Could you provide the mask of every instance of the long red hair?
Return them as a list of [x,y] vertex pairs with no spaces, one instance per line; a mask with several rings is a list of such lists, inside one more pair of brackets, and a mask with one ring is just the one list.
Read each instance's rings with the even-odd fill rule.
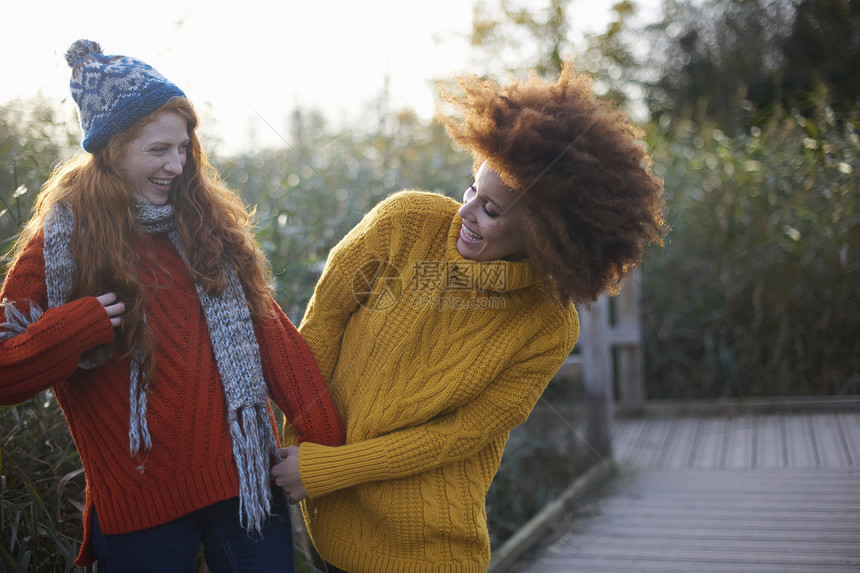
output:
[[139,258],[132,242],[133,235],[142,231],[135,227],[136,196],[132,185],[117,166],[123,148],[141,128],[165,111],[174,111],[186,118],[190,142],[186,163],[180,176],[174,181],[169,200],[174,209],[178,234],[194,280],[209,294],[218,295],[227,287],[223,264],[228,263],[237,269],[253,318],[265,319],[271,311],[271,271],[254,235],[250,212],[236,194],[225,186],[216,170],[204,153],[196,134],[198,118],[191,103],[186,98],[176,97],[113,138],[106,146],[92,154],[78,156],[58,167],[43,187],[34,205],[34,212],[13,248],[15,260],[32,239],[41,232],[47,215],[56,203],[67,202],[71,207],[75,221],[71,242],[71,251],[77,270],[68,300],[114,292],[127,308],[114,345],[125,356],[137,347],[144,352],[144,383],[148,383],[154,371],[155,334],[144,320],[146,299],[137,271]]

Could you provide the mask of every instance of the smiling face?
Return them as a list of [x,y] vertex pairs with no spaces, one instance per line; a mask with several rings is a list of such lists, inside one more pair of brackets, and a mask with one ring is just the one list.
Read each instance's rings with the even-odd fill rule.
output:
[[173,180],[183,172],[190,140],[186,121],[178,112],[167,110],[158,114],[154,121],[144,124],[122,148],[118,167],[129,179],[137,195],[155,205],[161,205],[167,202]]
[[480,167],[475,176],[475,183],[464,192],[464,204],[459,211],[463,223],[457,243],[458,252],[465,258],[480,261],[487,261],[501,259],[514,260],[526,257],[526,249],[522,229],[522,207],[515,192],[507,187],[496,172],[489,168],[485,162]]

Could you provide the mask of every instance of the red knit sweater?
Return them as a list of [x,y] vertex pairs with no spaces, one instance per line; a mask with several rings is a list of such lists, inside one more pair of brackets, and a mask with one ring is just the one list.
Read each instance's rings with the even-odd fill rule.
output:
[[[93,561],[88,542],[93,507],[97,512],[102,530],[108,534],[125,533],[159,525],[206,506],[238,495],[238,483],[226,415],[226,404],[204,314],[187,268],[165,234],[148,235],[157,264],[152,264],[140,241],[136,244],[142,262],[139,275],[147,286],[147,321],[157,335],[155,381],[149,386],[147,419],[153,445],[151,450],[132,458],[129,454],[129,360],[117,360],[90,371],[76,368],[82,352],[98,344],[111,343],[114,333],[107,315],[94,297],[85,297],[46,311],[26,332],[0,343],[0,404],[16,404],[50,387],[63,409],[87,477],[83,544],[76,563],[83,566]],[[273,300],[277,318],[258,325],[256,330],[268,392],[299,434],[299,440],[334,445],[344,443],[343,427],[308,345]],[[29,300],[46,310],[47,306],[42,236],[29,245],[7,275],[0,297],[27,314]]]

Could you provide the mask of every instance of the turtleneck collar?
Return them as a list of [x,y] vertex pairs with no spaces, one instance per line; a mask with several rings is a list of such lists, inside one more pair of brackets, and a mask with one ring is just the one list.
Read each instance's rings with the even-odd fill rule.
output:
[[498,292],[508,292],[528,287],[538,282],[538,274],[527,258],[517,261],[496,260],[490,261],[478,261],[465,258],[458,252],[457,243],[462,224],[462,219],[459,214],[455,212],[448,232],[445,251],[447,260],[454,263],[461,279],[478,290]]

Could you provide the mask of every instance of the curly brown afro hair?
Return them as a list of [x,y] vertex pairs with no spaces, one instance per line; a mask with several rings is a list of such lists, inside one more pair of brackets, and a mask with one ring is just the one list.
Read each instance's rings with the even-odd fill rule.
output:
[[603,292],[616,293],[622,277],[642,259],[645,244],[661,244],[666,227],[663,217],[662,183],[651,171],[651,159],[640,139],[644,133],[629,122],[626,114],[595,97],[590,76],[575,73],[571,63],[565,63],[556,82],[549,82],[532,73],[527,81],[515,81],[503,87],[492,81],[474,77],[457,80],[463,95],[443,94],[443,100],[451,104],[461,117],[436,115],[454,142],[473,154],[475,170],[485,161],[520,198],[524,219],[524,234],[528,256],[545,280],[546,285],[561,301],[592,302]]

